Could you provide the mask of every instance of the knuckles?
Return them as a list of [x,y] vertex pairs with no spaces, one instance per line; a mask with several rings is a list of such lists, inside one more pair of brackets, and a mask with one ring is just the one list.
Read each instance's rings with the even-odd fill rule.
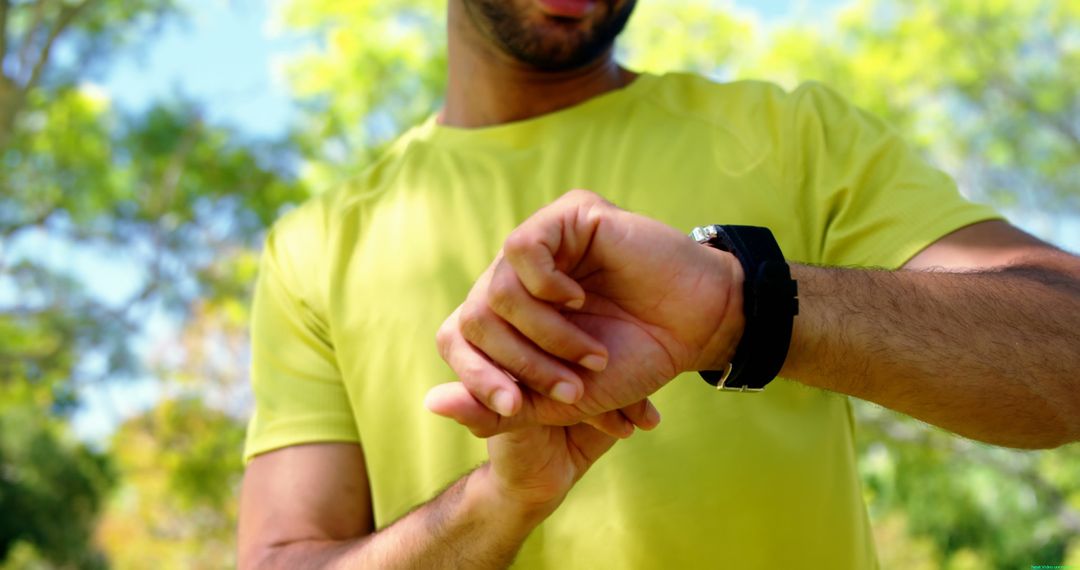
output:
[[540,379],[541,367],[531,358],[527,355],[523,354],[518,354],[505,366],[509,370],[514,377],[521,381],[528,383],[534,383]]
[[488,307],[497,314],[505,318],[510,318],[515,308],[516,300],[520,291],[520,285],[512,271],[497,271],[493,276],[488,291]]
[[461,333],[466,340],[475,345],[482,343],[486,333],[485,321],[486,319],[486,308],[482,306],[475,306],[464,307],[459,317],[459,325]]
[[556,203],[565,201],[577,204],[588,204],[601,202],[604,203],[608,203],[605,199],[595,192],[583,189],[572,189],[564,194]]
[[465,386],[475,397],[480,390],[486,386],[483,380],[484,371],[479,365],[463,365],[454,370],[458,375],[460,380]]
[[440,355],[444,360],[448,359],[449,351],[452,345],[452,341],[454,334],[454,330],[452,322],[455,319],[448,319],[442,323],[437,331],[435,337],[435,343]]
[[522,226],[511,232],[506,239],[503,246],[504,256],[509,257],[520,257],[530,249],[535,241],[532,239]]

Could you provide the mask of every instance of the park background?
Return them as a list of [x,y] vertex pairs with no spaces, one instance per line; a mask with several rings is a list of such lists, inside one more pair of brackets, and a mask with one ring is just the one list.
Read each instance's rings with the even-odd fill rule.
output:
[[[249,412],[246,323],[261,241],[269,224],[287,209],[361,171],[399,132],[437,108],[444,82],[444,0],[0,0],[0,568],[222,568],[234,565],[234,532],[245,415]],[[719,80],[760,77],[790,88],[805,80],[822,80],[864,108],[887,119],[932,161],[955,177],[967,196],[998,206],[1019,226],[1074,252],[1080,245],[1080,0],[862,0],[772,1],[642,0],[619,49],[622,60],[639,70],[697,70]],[[955,437],[870,405],[857,404],[859,466],[883,564],[887,568],[1009,568],[1080,563],[1080,446],[1033,452],[1003,450]]]

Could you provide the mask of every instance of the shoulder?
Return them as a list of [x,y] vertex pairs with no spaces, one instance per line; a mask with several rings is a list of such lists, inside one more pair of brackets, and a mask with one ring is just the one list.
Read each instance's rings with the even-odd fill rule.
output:
[[762,120],[777,121],[772,124],[780,128],[789,128],[801,121],[813,118],[826,121],[841,118],[857,111],[851,103],[835,90],[824,84],[813,81],[803,82],[790,91],[775,83],[759,80],[716,81],[701,75],[692,73],[669,73],[657,78],[656,86],[649,92],[648,100],[674,114],[706,121],[749,126],[762,124]]
[[383,155],[359,174],[335,183],[293,207],[278,218],[269,229],[264,245],[264,270],[271,270],[296,293],[309,301],[325,297],[328,281],[342,263],[347,263],[367,226],[367,218],[376,203],[384,199],[397,186],[396,181],[418,150],[411,130],[392,144]]
[[791,119],[790,123],[795,130],[800,131],[812,130],[813,131],[855,127],[864,128],[885,133],[890,130],[883,120],[857,107],[841,94],[827,85],[816,82],[805,82],[790,93],[788,108]]
[[748,80],[719,82],[694,73],[669,73],[658,78],[648,97],[650,102],[678,116],[714,123],[739,123],[782,112],[790,97],[780,86],[766,81]]
[[422,151],[422,137],[417,134],[418,128],[408,131],[393,142],[379,158],[356,175],[333,183],[285,213],[272,225],[270,236],[278,243],[285,245],[296,253],[310,258],[338,241],[342,231],[354,232],[363,227],[363,219],[372,206],[382,200],[397,186],[398,179],[406,172]]

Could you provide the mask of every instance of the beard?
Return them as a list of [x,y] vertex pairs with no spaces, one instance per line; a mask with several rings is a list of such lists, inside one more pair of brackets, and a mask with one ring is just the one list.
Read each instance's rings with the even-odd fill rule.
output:
[[527,7],[531,0],[465,0],[464,4],[474,23],[495,42],[500,50],[517,60],[535,68],[547,71],[561,71],[579,68],[595,60],[610,49],[625,26],[636,4],[636,0],[627,0],[619,5],[617,0],[599,0],[588,17],[580,20],[552,17],[541,14],[530,14]]

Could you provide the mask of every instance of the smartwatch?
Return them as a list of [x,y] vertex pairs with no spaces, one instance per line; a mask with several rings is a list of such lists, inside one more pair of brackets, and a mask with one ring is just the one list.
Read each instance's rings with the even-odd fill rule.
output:
[[702,244],[733,254],[744,269],[743,306],[745,325],[743,333],[732,360],[724,370],[699,371],[701,378],[718,389],[748,392],[759,392],[779,374],[786,358],[791,339],[794,319],[798,312],[797,283],[791,277],[790,269],[776,240],[767,228],[751,226],[727,225],[709,225],[695,228],[689,236]]

